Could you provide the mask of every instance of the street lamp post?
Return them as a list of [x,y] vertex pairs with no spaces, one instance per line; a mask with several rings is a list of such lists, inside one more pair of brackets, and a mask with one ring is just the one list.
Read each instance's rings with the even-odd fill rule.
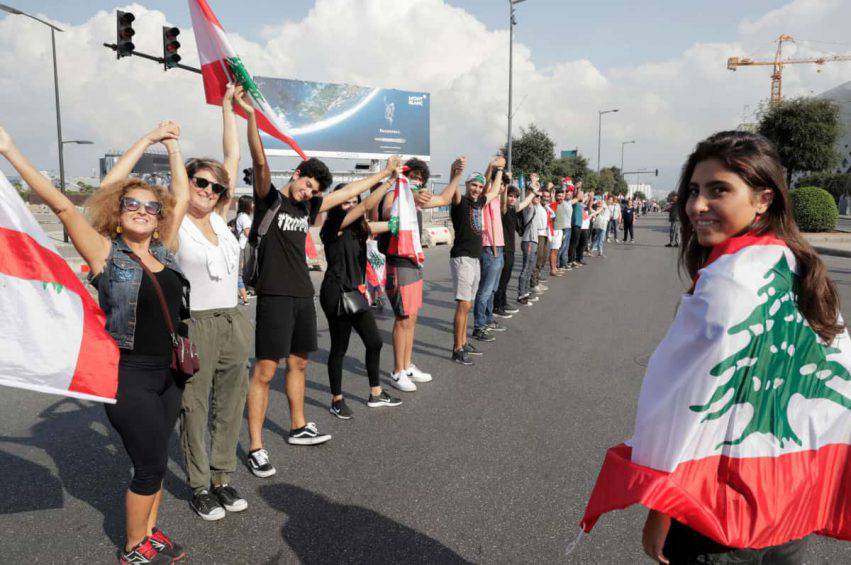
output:
[[[30,18],[50,28],[51,32],[52,60],[53,64],[55,103],[57,127],[57,138],[60,176],[60,190],[65,193],[64,174],[64,161],[63,146],[61,124],[61,117],[58,78],[55,35],[56,31],[63,32],[64,30],[44,20],[10,6],[4,4],[0,4],[0,10],[1,10],[13,15],[21,15]],[[67,230],[64,234],[64,242],[68,241]]]
[[508,112],[507,121],[508,121],[506,167],[507,172],[512,173],[512,148],[513,144],[512,135],[512,126],[513,110],[512,106],[513,88],[513,39],[514,27],[516,24],[514,5],[522,2],[526,0],[509,0],[509,28],[510,32],[509,51],[509,69],[508,92]]
[[621,169],[621,174],[623,174],[624,166],[624,148],[626,144],[636,144],[635,140],[630,140],[632,141],[626,141],[622,142],[621,157],[621,164],[620,171]]
[[[60,142],[59,146],[60,152],[59,151],[60,159],[60,189],[62,193],[66,193],[65,184],[64,161],[63,159],[64,151],[64,144],[90,145],[94,142],[87,140],[61,140],[61,129],[60,131]],[[63,241],[67,243],[69,239],[67,230],[63,225]]]
[[609,113],[614,113],[619,111],[619,109],[611,109],[609,110],[598,110],[598,141],[597,164],[597,172],[601,171],[600,170],[601,142],[601,133],[602,115]]

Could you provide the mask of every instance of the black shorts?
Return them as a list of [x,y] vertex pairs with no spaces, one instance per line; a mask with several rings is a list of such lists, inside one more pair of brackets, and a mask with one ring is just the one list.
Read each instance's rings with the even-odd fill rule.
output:
[[726,547],[672,519],[670,530],[664,544],[663,553],[669,560],[672,565],[711,564],[758,563],[769,563],[789,565],[804,563],[807,549],[807,538],[791,541],[781,545],[758,549],[737,549]]
[[258,360],[278,360],[288,357],[291,353],[309,353],[317,350],[317,320],[313,297],[296,297],[269,295],[259,295],[256,309],[255,356]]

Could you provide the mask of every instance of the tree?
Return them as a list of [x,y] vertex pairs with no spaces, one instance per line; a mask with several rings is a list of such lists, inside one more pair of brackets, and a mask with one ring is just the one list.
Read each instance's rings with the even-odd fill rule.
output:
[[588,159],[578,154],[574,157],[555,158],[550,164],[548,168],[548,175],[554,183],[558,184],[565,177],[570,177],[575,181],[578,179],[586,179],[589,171],[588,164]]
[[586,188],[600,194],[605,193],[609,193],[615,195],[627,194],[628,190],[628,186],[619,168],[617,167],[608,167],[601,169],[599,173],[593,172],[588,176],[594,179],[593,185]]
[[709,374],[722,381],[705,404],[690,406],[691,411],[706,413],[702,422],[717,420],[741,404],[750,404],[753,408],[753,416],[737,438],[724,441],[721,445],[738,445],[753,433],[772,435],[782,448],[786,442],[802,444],[789,422],[789,407],[791,398],[796,394],[808,399],[826,399],[851,410],[851,398],[826,385],[834,377],[851,382],[851,376],[842,364],[826,357],[841,350],[821,344],[814,331],[798,311],[794,289],[796,282],[785,255],[764,276],[765,283],[758,292],[761,302],[743,321],[729,328],[727,335],[737,335],[745,332],[749,340],[745,346],[713,367]]
[[644,200],[648,200],[644,192],[639,190],[634,193],[633,198],[644,201]]
[[770,108],[762,114],[757,131],[768,138],[776,145],[787,174],[787,184],[791,185],[791,180],[794,173],[803,171],[818,172],[830,169],[839,162],[839,155],[836,149],[836,144],[840,131],[839,110],[837,104],[829,100],[802,97],[785,101],[778,105]]
[[[532,124],[527,128],[522,129],[520,138],[513,138],[512,151],[512,170],[515,178],[521,174],[539,173],[543,178],[555,156],[554,150],[555,144],[546,132]],[[507,147],[503,150],[507,153]]]

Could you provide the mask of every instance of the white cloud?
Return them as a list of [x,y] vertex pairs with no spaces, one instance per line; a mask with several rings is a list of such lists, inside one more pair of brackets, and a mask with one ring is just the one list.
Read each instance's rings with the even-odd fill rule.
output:
[[[796,0],[753,21],[742,21],[737,40],[728,44],[697,42],[684,52],[666,60],[602,73],[593,63],[593,52],[581,60],[568,60],[548,68],[536,68],[526,46],[515,43],[515,131],[533,122],[550,132],[560,149],[577,147],[594,162],[596,158],[597,108],[619,107],[620,113],[604,117],[603,164],[619,164],[621,140],[637,139],[627,150],[626,167],[661,168],[663,175],[656,187],[665,190],[675,182],[681,163],[696,141],[715,131],[734,127],[769,94],[769,68],[758,67],[731,72],[724,67],[727,58],[734,55],[773,56],[771,40],[782,32],[805,38],[843,38],[842,27],[851,21],[851,4],[834,0]],[[454,155],[466,154],[476,169],[506,140],[508,30],[491,30],[465,11],[438,0],[318,0],[305,19],[268,25],[253,39],[232,35],[233,44],[254,74],[430,91],[432,95],[432,150],[434,172],[444,172]],[[185,154],[220,154],[219,109],[204,105],[200,76],[178,71],[164,72],[152,62],[131,58],[119,60],[100,43],[114,40],[114,13],[99,12],[84,23],[58,35],[64,131],[65,137],[93,139],[97,146],[68,148],[69,169],[87,173],[106,149],[125,147],[160,119],[173,118],[184,124]],[[41,25],[19,17],[0,20],[0,67],[7,73],[0,77],[0,121],[41,168],[55,168],[56,152],[48,33]],[[816,73],[810,66],[786,67],[783,92],[790,95],[818,93],[851,78],[851,64],[833,64]],[[138,49],[157,54],[165,15],[134,3]],[[192,32],[184,29],[181,52],[187,64],[198,64]],[[788,51],[806,55],[818,52],[817,44],[802,42]]]

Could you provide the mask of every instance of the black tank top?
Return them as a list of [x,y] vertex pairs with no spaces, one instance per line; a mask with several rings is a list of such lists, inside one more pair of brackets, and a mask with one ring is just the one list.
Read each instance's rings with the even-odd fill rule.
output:
[[[173,346],[158,297],[155,288],[148,275],[143,273],[141,285],[139,291],[136,310],[136,325],[134,335],[134,348],[122,350],[122,354],[126,355],[130,354],[171,358]],[[174,327],[178,327],[182,288],[180,279],[177,273],[170,269],[166,268],[155,274],[161,287],[166,300]]]

